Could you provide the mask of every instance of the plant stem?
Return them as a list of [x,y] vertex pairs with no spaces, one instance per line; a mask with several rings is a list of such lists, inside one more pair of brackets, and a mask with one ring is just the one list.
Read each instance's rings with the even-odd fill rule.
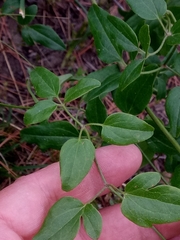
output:
[[76,123],[82,128],[84,128],[84,125],[79,122],[68,110],[66,106],[64,105],[60,99],[61,98],[57,98],[61,106],[64,110]]
[[166,238],[158,231],[156,227],[152,226],[152,228],[162,240],[166,240]]
[[176,22],[177,21],[173,13],[169,10],[165,11],[170,15],[173,21]]
[[155,52],[151,53],[150,52],[147,56],[147,58],[151,56],[156,55],[162,48],[168,36],[166,35],[163,40],[159,47]]
[[78,6],[83,10],[86,15],[89,13],[87,11],[82,4],[77,0],[75,0],[75,4],[76,2]]
[[173,55],[176,50],[177,46],[173,46],[167,55],[163,62],[163,65],[167,65],[171,59]]
[[97,123],[89,123],[84,126],[99,126],[103,127],[103,124]]
[[168,33],[167,30],[164,25],[160,18],[158,18],[158,20],[161,25],[163,29],[167,36],[168,35],[170,34]]
[[149,71],[141,72],[142,75],[154,73],[159,71],[163,69],[163,67],[158,67],[160,68],[157,68],[153,70]]
[[161,122],[152,111],[147,105],[146,110],[147,112],[152,119],[157,125],[167,138],[178,152],[180,153],[180,146],[179,144],[167,130]]
[[101,177],[103,181],[105,186],[109,185],[108,184],[104,176],[104,174],[103,174],[101,169],[98,163],[96,157],[95,160],[94,160],[97,168]]
[[180,76],[180,73],[179,73],[170,67],[166,65],[167,70],[168,69],[175,74],[175,75]]
[[[113,188],[110,184],[108,187],[111,191],[112,192],[116,195],[122,200],[123,200],[123,197],[118,193],[119,192],[114,189],[114,185]],[[118,190],[119,190],[119,189],[118,188]]]
[[29,109],[29,107],[21,106],[14,105],[2,103],[0,101],[0,106],[7,107],[8,108],[12,108],[25,109]]
[[108,188],[105,186],[92,198],[94,199],[92,199],[88,202],[86,203],[88,204],[92,202],[98,197],[100,196],[103,191],[104,193],[105,188],[106,189]]

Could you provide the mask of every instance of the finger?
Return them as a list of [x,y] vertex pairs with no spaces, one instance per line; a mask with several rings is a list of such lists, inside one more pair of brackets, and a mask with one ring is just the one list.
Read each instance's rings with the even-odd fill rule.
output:
[[[61,186],[59,168],[59,164],[55,163],[44,169],[25,177],[22,177],[13,184],[5,189],[0,194],[0,218],[7,221],[9,225],[14,231],[24,238],[31,237],[38,231],[49,209],[60,197],[67,196],[73,196],[85,202],[90,200],[94,195],[98,193],[103,186],[103,183],[95,165],[93,165],[89,173],[82,182],[82,183],[73,190],[67,193],[62,190]],[[141,154],[137,148],[133,145],[132,145],[122,147],[116,146],[109,146],[101,148],[96,151],[96,157],[104,175],[108,182],[118,186],[134,174],[141,164]]]
[[[99,240],[107,240],[111,239],[116,240],[116,239],[121,240],[129,239],[138,240],[160,240],[160,238],[155,231],[151,228],[144,228],[137,225],[130,221],[126,218],[124,216],[121,212],[120,209],[120,205],[113,205],[115,206],[108,207],[101,210],[101,214],[103,218],[103,225],[102,232],[100,236]],[[176,236],[180,234],[180,223],[173,223],[171,224],[164,224],[156,226],[163,236],[167,239],[169,239]],[[78,237],[75,238],[75,240],[89,240],[92,238],[89,238],[85,232],[84,228],[81,228]]]

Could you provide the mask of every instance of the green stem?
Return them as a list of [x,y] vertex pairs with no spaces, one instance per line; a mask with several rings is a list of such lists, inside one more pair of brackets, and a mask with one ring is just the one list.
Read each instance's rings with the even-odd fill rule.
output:
[[89,123],[84,126],[99,126],[103,127],[104,124],[96,123]]
[[157,125],[167,138],[178,152],[180,153],[180,146],[179,144],[167,130],[161,122],[152,111],[147,105],[146,110],[147,112],[152,119]]
[[161,25],[163,29],[167,36],[168,35],[170,34],[168,33],[167,30],[162,22],[160,18],[158,18],[158,20]]
[[173,55],[176,50],[177,46],[173,46],[166,57],[163,62],[163,65],[167,65],[171,59]]
[[114,186],[113,188],[110,184],[108,187],[110,190],[112,192],[116,195],[122,200],[123,200],[123,196],[122,198],[121,194],[118,193],[114,188]]
[[159,47],[155,52],[151,53],[150,52],[147,56],[147,58],[151,56],[156,55],[162,48],[168,36],[166,35],[163,40]]
[[29,107],[21,106],[14,105],[2,103],[0,101],[0,106],[9,108],[13,108],[24,109],[29,109]]
[[103,181],[105,186],[109,185],[108,184],[104,176],[104,174],[103,174],[101,169],[98,163],[96,157],[95,160],[94,160],[97,168],[101,177]]
[[27,86],[28,91],[30,94],[35,103],[39,102],[38,101],[38,100],[34,94],[31,89],[30,80],[27,80],[26,86]]
[[57,98],[61,106],[64,110],[76,123],[82,128],[84,128],[84,125],[79,122],[68,110],[66,106],[64,105],[60,99],[61,98]]
[[166,240],[166,239],[159,231],[158,229],[157,231],[157,228],[153,226],[152,227],[152,228],[162,240]]
[[89,204],[95,200],[96,198],[100,196],[102,192],[105,192],[103,191],[107,189],[107,187],[105,186],[92,198],[94,199],[92,199],[88,202],[86,203]]
[[165,11],[168,13],[166,14],[169,14],[174,22],[176,22],[177,21],[173,13],[169,10]]
[[163,69],[163,67],[160,67],[153,70],[144,72],[141,72],[142,75],[149,74],[151,74],[159,71]]
[[173,69],[166,65],[167,70],[168,69],[175,74],[175,75],[180,76],[180,73],[179,73]]
[[78,6],[83,10],[86,15],[89,13],[87,11],[82,4],[77,0],[75,0],[75,4],[76,2]]

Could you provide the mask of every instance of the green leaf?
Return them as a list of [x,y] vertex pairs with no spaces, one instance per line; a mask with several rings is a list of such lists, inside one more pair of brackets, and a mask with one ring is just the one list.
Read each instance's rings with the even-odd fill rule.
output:
[[138,51],[138,42],[137,37],[135,33],[128,24],[121,19],[113,16],[108,16],[107,18],[118,31],[118,35],[116,35],[116,43],[117,41],[120,47],[124,50],[130,52]]
[[19,8],[20,4],[20,0],[6,0],[3,4],[1,10],[2,14],[9,14],[13,12]]
[[27,44],[34,42],[32,41],[39,43],[44,46],[51,49],[56,50],[65,50],[65,46],[63,42],[55,31],[49,26],[42,25],[40,24],[35,24],[37,25],[27,26],[22,29],[22,36],[24,40]]
[[178,53],[174,60],[174,68],[177,73],[180,74],[180,66],[179,68],[180,64],[180,54]]
[[121,206],[122,213],[130,220],[142,227],[152,227],[152,225],[157,224],[174,222],[180,220],[180,190],[171,186],[164,185],[162,186],[152,187],[159,181],[160,177],[158,173],[142,173],[137,176],[131,181],[126,186],[124,199]]
[[100,81],[96,80],[97,79],[88,78],[84,78],[80,80],[75,86],[70,88],[71,89],[68,89],[65,95],[65,99],[64,100],[65,102],[69,102],[78,98],[84,95],[93,89],[99,87],[101,85]]
[[65,82],[72,78],[74,76],[71,74],[66,74],[62,75],[58,77],[59,79],[60,85],[61,85]]
[[165,1],[163,0],[140,0],[136,1],[132,0],[127,0],[127,2],[130,6],[133,11],[142,18],[148,20],[153,20],[162,18],[164,14],[165,14],[167,10],[167,6]]
[[170,45],[176,45],[180,44],[180,33],[176,33],[172,35],[167,38],[166,43]]
[[70,139],[62,146],[60,154],[60,166],[62,185],[63,190],[68,191],[69,191],[76,187],[83,179],[86,176],[90,169],[94,160],[95,154],[95,149],[91,141],[87,139]]
[[50,210],[45,220],[41,229],[38,233],[33,239],[34,240],[50,240],[48,239],[55,240],[59,239],[64,240],[73,240],[77,234],[80,227],[80,218],[83,212],[84,204],[77,199],[70,197],[65,197],[56,202]]
[[[86,110],[86,117],[89,123],[103,123],[105,120],[107,116],[106,108],[99,98],[95,98],[87,103]],[[102,127],[98,126],[93,126],[93,125],[90,127],[99,133],[101,132]]]
[[37,67],[31,71],[30,74],[30,78],[33,85],[36,91],[36,94],[40,97],[44,98],[53,97],[58,97],[59,92],[60,90],[60,86],[58,77],[47,69],[42,67]]
[[180,87],[174,87],[169,93],[166,102],[166,112],[169,119],[170,128],[170,132],[173,136],[174,137],[178,138],[180,135]]
[[38,9],[37,5],[32,5],[28,7],[25,9],[26,16],[24,17],[26,18],[22,18],[22,16],[18,16],[17,21],[18,19],[18,23],[22,25],[26,25],[28,24],[33,20],[37,13]]
[[180,20],[178,20],[178,21],[174,23],[171,29],[171,31],[173,34],[178,33],[180,33]]
[[138,59],[140,60],[135,60],[130,63],[125,69],[121,75],[119,81],[119,87],[121,90],[121,91],[123,90],[136,80],[140,75],[141,72],[144,64],[144,60],[142,59]]
[[139,35],[139,39],[143,50],[147,53],[150,45],[151,40],[150,36],[149,25],[146,24],[144,25],[140,28]]
[[153,86],[155,78],[155,74],[149,74],[147,75],[142,75],[133,82],[131,83],[123,90],[122,91],[120,87],[115,91],[114,98],[115,103],[121,111],[132,114],[136,115],[142,112],[145,108],[149,102],[151,98],[153,90]]
[[171,185],[175,187],[180,188],[180,165],[177,165],[172,176],[171,181]]
[[113,39],[117,38],[116,37],[117,31],[113,26],[108,20],[107,18],[109,15],[108,13],[96,5],[94,3],[90,8],[88,14],[88,19],[92,34],[93,34],[95,42],[96,49],[99,57],[101,60],[107,63],[117,62],[121,60],[122,50]]
[[57,106],[57,104],[50,100],[42,100],[35,104],[31,109],[27,110],[24,116],[24,123],[27,125],[32,124],[39,123],[45,120],[49,119],[49,118],[54,111],[56,110]]
[[88,235],[93,239],[98,239],[100,235],[102,228],[102,218],[98,210],[91,204],[87,204],[84,209],[83,216],[82,214],[83,219],[84,227]]
[[126,145],[143,141],[149,138],[153,135],[153,127],[148,124],[147,123],[132,115],[124,113],[116,113],[111,115],[105,120],[104,125],[102,129],[102,138],[107,142],[113,144],[122,145]]
[[22,130],[20,134],[21,134],[21,139],[26,142],[31,143],[37,144],[42,150],[53,149],[55,149],[60,150],[63,144],[68,140],[77,137],[78,139],[79,134],[77,130],[68,122],[64,121],[58,121],[54,122],[43,122],[42,124],[34,126],[31,126]]

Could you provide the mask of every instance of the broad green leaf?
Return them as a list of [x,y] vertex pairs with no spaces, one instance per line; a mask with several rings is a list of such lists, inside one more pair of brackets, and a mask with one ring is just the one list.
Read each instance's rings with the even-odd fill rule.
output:
[[121,90],[121,91],[125,89],[126,87],[132,83],[139,77],[142,70],[144,64],[144,60],[142,59],[138,59],[140,60],[135,60],[130,63],[125,69],[121,75],[119,81],[119,87]]
[[180,44],[180,33],[176,33],[172,35],[167,38],[166,43],[170,45],[176,45]]
[[146,24],[142,26],[139,32],[139,40],[141,44],[143,50],[147,53],[150,45],[151,40],[150,36],[149,25]]
[[80,80],[75,86],[70,88],[71,89],[68,89],[65,95],[65,99],[64,100],[65,102],[69,102],[74,100],[84,95],[95,88],[99,87],[101,85],[100,81],[96,80],[97,79],[88,78],[84,78]]
[[55,240],[59,239],[64,240],[74,240],[74,239],[77,234],[80,227],[80,219],[83,212],[84,204],[77,199],[70,197],[64,197],[55,203],[50,210],[42,226],[42,227],[38,233],[33,239],[34,240],[50,240],[48,239]]
[[174,87],[169,93],[166,102],[166,112],[169,119],[170,128],[170,132],[173,136],[174,137],[178,138],[180,135],[180,87]]
[[132,115],[124,113],[117,113],[110,115],[105,121],[102,130],[102,136],[103,140],[109,143],[119,145],[126,145],[143,141],[149,138],[153,135],[153,127],[148,124],[147,123]]
[[136,115],[142,112],[145,108],[149,102],[151,98],[153,90],[153,86],[155,78],[155,74],[149,74],[147,75],[142,75],[135,80],[135,81],[131,83],[123,90],[122,91],[120,86],[115,92],[114,97],[114,99],[115,103],[121,111],[135,115]]
[[171,186],[163,185],[152,188],[157,183],[160,178],[157,173],[144,173],[140,174],[127,184],[125,191],[124,199],[121,206],[122,213],[130,220],[139,225],[143,227],[151,227],[155,224],[168,223],[178,221],[180,220],[180,189],[175,188]]
[[68,191],[69,191],[76,187],[83,179],[86,176],[90,169],[94,160],[95,154],[95,149],[91,141],[87,139],[70,139],[62,146],[60,154],[60,166],[62,185],[63,190]]
[[102,218],[98,210],[91,204],[87,204],[84,209],[83,214],[82,216],[83,220],[84,227],[88,235],[93,239],[98,239],[100,235],[102,228]]
[[[107,116],[106,108],[99,98],[95,98],[87,103],[86,110],[86,117],[89,123],[103,123],[105,120]],[[101,132],[102,127],[98,126],[93,126],[93,125],[90,127],[99,133]]]
[[98,55],[101,60],[107,63],[117,62],[121,60],[122,50],[113,39],[117,38],[116,37],[117,31],[109,21],[108,22],[107,16],[109,16],[109,14],[105,11],[96,5],[94,3],[89,10],[88,15],[88,19],[92,34],[93,34],[95,42],[95,44]]
[[1,10],[2,14],[9,14],[13,12],[19,8],[20,4],[20,0],[6,0],[3,4]]
[[42,150],[53,149],[55,149],[60,150],[63,144],[68,140],[72,138],[78,138],[79,133],[78,132],[69,122],[63,121],[58,121],[54,122],[44,122],[39,125],[31,126],[22,130],[21,133],[21,139],[26,142],[31,143],[37,144]]
[[87,102],[91,100],[100,96],[100,97],[106,95],[107,93],[112,91],[116,89],[117,88],[118,88],[120,76],[121,74],[122,73],[118,72],[114,74],[109,76],[108,77],[103,79],[101,83],[101,86],[88,93],[85,97],[84,100]]
[[138,42],[136,34],[134,32],[128,24],[121,19],[113,16],[108,16],[108,19],[112,24],[118,31],[117,39],[116,40],[123,50],[130,52],[138,51]]
[[127,2],[133,11],[142,18],[148,20],[153,20],[162,18],[164,14],[165,14],[167,10],[167,6],[165,1],[163,0],[140,0],[136,1],[132,0],[127,0]]
[[49,118],[54,111],[56,110],[57,106],[57,104],[50,100],[42,100],[35,104],[31,109],[27,110],[24,116],[24,123],[27,125],[32,124],[39,123],[45,120],[49,119]]
[[72,78],[74,76],[71,74],[66,74],[62,75],[58,77],[59,79],[60,85],[61,85],[65,82]]
[[40,43],[42,45],[48,48],[55,50],[65,50],[65,46],[63,42],[55,31],[49,26],[42,25],[40,24],[35,24],[37,25],[27,26],[22,29],[22,36],[24,40],[28,44],[34,42]]
[[25,18],[23,18],[20,16],[18,16],[18,23],[22,25],[26,25],[28,24],[33,20],[37,13],[38,9],[37,5],[32,5],[28,7],[25,9],[26,14]]
[[40,97],[44,98],[53,97],[58,97],[59,92],[60,90],[60,86],[58,77],[47,69],[42,67],[37,67],[31,71],[30,74],[30,78],[33,85],[36,91],[36,94]]
[[178,188],[180,188],[180,162],[179,165],[177,165],[172,176],[171,181],[171,185],[174,186]]

